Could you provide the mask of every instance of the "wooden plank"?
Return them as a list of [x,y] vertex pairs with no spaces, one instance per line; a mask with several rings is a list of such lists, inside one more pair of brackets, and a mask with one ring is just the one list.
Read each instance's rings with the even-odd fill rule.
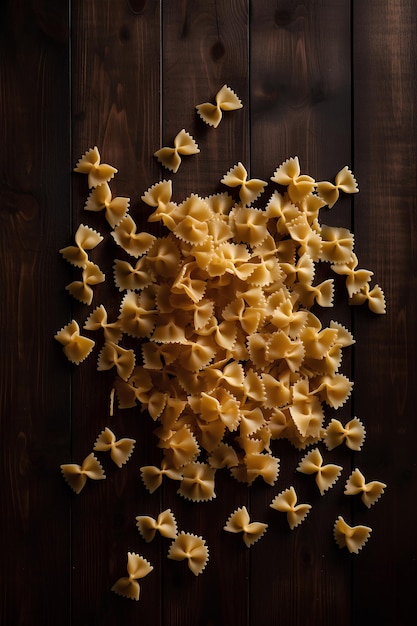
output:
[[63,301],[55,302],[55,286],[66,280],[68,273],[57,261],[56,241],[69,232],[70,187],[68,178],[70,134],[68,2],[39,4],[5,2],[3,6],[0,30],[0,203],[1,218],[0,239],[1,286],[0,315],[1,320],[0,425],[2,448],[2,486],[0,496],[2,569],[0,607],[0,621],[5,624],[32,624],[34,618],[44,624],[70,624],[70,602],[69,499],[62,485],[59,467],[62,458],[68,454],[70,443],[69,384],[68,368],[63,367],[60,347],[53,341],[53,335],[64,324],[70,308]]
[[[119,470],[104,453],[97,453],[105,468],[107,479],[97,484],[88,484],[83,492],[73,499],[72,549],[74,573],[73,580],[73,623],[131,624],[140,619],[153,626],[160,624],[160,558],[161,542],[156,540],[147,546],[140,536],[134,519],[138,515],[158,516],[159,496],[151,499],[141,482],[139,469],[145,457],[150,465],[155,456],[146,452],[156,444],[150,420],[137,409],[118,409],[116,401],[114,415],[110,415],[110,395],[115,375],[114,371],[97,372],[97,358],[103,344],[103,336],[87,332],[96,342],[94,352],[73,374],[73,460],[79,463],[90,452],[99,433],[108,425],[118,437],[132,437],[137,443],[129,463]],[[115,166],[119,171],[110,184],[113,195],[130,197],[130,211],[139,231],[145,227],[148,211],[139,199],[145,190],[158,179],[159,171],[153,153],[159,142],[159,83],[160,17],[158,1],[142,2],[132,1],[123,3],[107,1],[75,2],[72,8],[72,49],[73,137],[72,161],[74,166],[84,152],[95,145],[99,148],[102,160]],[[112,322],[117,317],[122,296],[113,282],[113,258],[129,259],[114,243],[110,235],[111,230],[102,213],[87,213],[82,209],[89,192],[85,176],[73,174],[73,233],[82,221],[102,233],[104,240],[90,255],[106,274],[106,282],[96,286],[91,307],[74,304],[74,316],[82,326],[88,314],[99,304],[104,304]],[[153,565],[154,569],[141,583],[141,595],[139,604],[118,596],[110,590],[118,578],[126,576],[127,551],[139,553]],[[123,344],[141,353],[137,340],[130,345],[124,337]]]
[[[250,45],[251,139],[251,175],[268,180],[278,166],[289,157],[298,156],[303,174],[307,174],[318,180],[331,180],[344,165],[351,165],[350,56],[350,2],[332,1],[295,3],[271,1],[253,4],[251,15]],[[251,493],[251,507],[256,519],[268,522],[269,528],[264,538],[251,549],[251,623],[267,626],[275,622],[297,624],[350,624],[350,563],[335,545],[332,530],[335,519],[349,511],[350,504],[343,499],[343,486],[351,468],[351,456],[346,449],[337,449],[329,453],[323,445],[319,446],[326,462],[335,463],[344,467],[342,477],[329,492],[321,497],[314,482],[294,470],[307,450],[298,451],[278,440],[272,450],[280,459],[280,475],[274,487],[254,488]],[[312,509],[307,519],[296,529],[290,530],[284,516],[269,508],[272,498],[290,485],[294,486],[301,502],[311,503]],[[336,280],[334,308],[328,309],[313,308],[324,327],[333,318],[351,329],[351,315],[342,283]],[[351,201],[343,197],[332,210],[323,209],[320,214],[321,223],[351,228]],[[334,417],[346,422],[352,408],[349,402],[337,412],[327,409],[325,423]],[[324,263],[316,272],[315,283],[333,276]],[[342,372],[351,376],[350,350],[344,350]],[[277,186],[270,183],[268,191],[272,192]]]
[[[416,308],[414,267],[415,259],[415,201],[416,71],[414,48],[416,39],[416,4],[410,0],[401,0],[396,2],[353,3],[353,14],[355,169],[361,185],[355,216],[355,229],[363,263],[375,272],[372,283],[381,285],[387,298],[387,314],[375,320],[367,310],[358,310],[355,315],[355,326],[358,342],[355,352],[355,371],[360,384],[357,389],[355,411],[364,418],[367,430],[366,455],[359,466],[367,481],[376,479],[388,484],[387,491],[369,512],[360,502],[355,504],[354,523],[366,524],[373,529],[368,543],[354,563],[353,570],[354,595],[353,618],[355,624],[376,623],[408,624],[414,611],[413,595],[417,576],[414,521],[402,512],[404,503],[416,492],[415,451],[416,426],[413,380],[416,369]],[[370,604],[369,597],[378,599]]]
[[[196,0],[192,2],[163,2],[162,69],[162,145],[170,146],[177,133],[184,128],[196,139],[200,148],[200,154],[184,157],[178,172],[172,176],[175,201],[182,202],[191,192],[204,196],[226,190],[219,181],[226,172],[239,161],[248,162],[249,129],[248,122],[248,51],[247,44],[248,22],[248,0],[229,0],[222,2]],[[165,625],[248,623],[248,553],[240,538],[225,533],[222,529],[228,517],[237,507],[247,503],[247,488],[234,481],[223,469],[216,474],[216,499],[210,502],[190,503],[176,495],[177,486],[167,485],[164,496],[164,507],[170,506],[177,514],[180,530],[204,536],[210,551],[210,559],[204,573],[195,578],[182,562],[167,561],[165,565],[165,581],[162,599]],[[244,102],[243,109],[225,114],[218,128],[210,128],[197,116],[195,105],[205,102],[214,102],[215,95],[224,84],[228,84]],[[164,170],[160,177],[168,177],[169,171]]]

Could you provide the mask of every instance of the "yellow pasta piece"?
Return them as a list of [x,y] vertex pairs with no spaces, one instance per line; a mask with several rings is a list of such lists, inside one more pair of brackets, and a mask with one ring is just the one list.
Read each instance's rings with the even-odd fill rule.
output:
[[233,167],[225,174],[221,180],[222,183],[230,187],[240,187],[239,196],[243,204],[248,205],[260,196],[267,184],[265,181],[258,179],[248,179],[248,172],[242,163],[238,161],[238,164]]
[[225,468],[229,468],[237,466],[239,462],[236,452],[230,445],[221,442],[218,446],[213,449],[208,457],[208,461],[209,465],[215,469]]
[[196,110],[203,121],[207,124],[215,128],[217,128],[222,118],[222,111],[230,111],[242,108],[242,102],[232,89],[225,84],[217,93],[215,98],[216,104],[206,103],[200,104],[196,106]]
[[195,460],[198,456],[200,451],[199,446],[195,437],[186,425],[182,425],[181,428],[173,433],[166,441],[160,441],[158,446],[165,448],[165,458],[170,467],[177,469],[182,468]]
[[300,202],[314,190],[315,184],[314,179],[309,176],[301,174],[300,165],[298,157],[288,159],[277,168],[271,178],[272,181],[278,183],[278,184],[287,186],[289,196],[292,202]]
[[297,504],[297,496],[294,488],[293,486],[283,491],[279,495],[275,496],[270,505],[270,507],[278,511],[285,512],[287,515],[287,520],[291,530],[292,530],[304,521],[312,507],[308,504]]
[[340,548],[346,547],[350,553],[358,554],[368,540],[372,530],[371,528],[363,525],[351,526],[346,523],[342,516],[339,516],[334,525],[334,537],[337,544]]
[[196,142],[190,134],[183,128],[176,136],[174,140],[174,147],[164,147],[155,152],[154,155],[163,166],[175,173],[177,172],[181,163],[181,156],[196,154],[200,152],[200,151]]
[[85,250],[92,250],[103,240],[103,236],[93,229],[85,225],[81,224],[78,228],[75,234],[75,246],[70,246],[60,249],[60,252],[66,260],[77,267],[84,268],[88,260],[88,256]]
[[160,468],[155,466],[142,466],[140,469],[142,480],[147,490],[152,493],[161,486],[164,475],[173,480],[182,480],[182,472],[179,470],[171,467],[165,459],[163,459]]
[[97,369],[100,371],[108,370],[116,366],[118,376],[127,382],[135,366],[135,355],[133,349],[126,349],[112,342],[107,341],[99,354],[98,361],[98,365]]
[[347,193],[357,193],[359,190],[357,183],[350,169],[346,166],[338,172],[335,178],[335,184],[326,181],[317,183],[317,193],[327,204],[331,209],[339,198],[339,189]]
[[64,464],[60,466],[64,479],[75,493],[79,494],[84,487],[89,477],[92,480],[102,480],[106,478],[103,468],[92,452],[83,461],[81,465],[72,463],[68,464]]
[[153,275],[146,263],[146,257],[141,257],[136,263],[134,267],[127,261],[116,259],[113,267],[114,271],[114,280],[119,291],[132,290],[140,290],[146,287],[152,283],[154,279]]
[[366,483],[365,478],[357,467],[350,475],[346,483],[344,494],[347,495],[356,495],[360,493],[362,502],[369,508],[375,504],[383,494],[387,485],[379,481],[373,481]]
[[111,234],[118,245],[124,249],[127,253],[136,258],[146,253],[149,249],[156,238],[156,237],[146,232],[136,232],[137,228],[133,218],[129,215],[125,215],[118,223]]
[[136,440],[129,438],[124,438],[117,440],[113,432],[107,427],[98,435],[93,450],[96,451],[110,451],[110,455],[115,464],[120,468],[128,461],[133,451]]
[[216,470],[205,463],[197,462],[191,463],[183,467],[183,477],[178,490],[177,493],[187,499],[196,502],[209,501],[216,497],[214,489],[214,476]]
[[71,362],[78,365],[89,355],[95,344],[94,341],[86,337],[80,335],[80,331],[78,323],[73,319],[70,323],[65,326],[55,335],[55,339],[62,344],[64,353]]
[[202,573],[206,566],[209,558],[209,551],[205,541],[202,537],[182,531],[171,544],[168,554],[168,558],[177,561],[187,560],[189,568],[195,576],[197,576]]
[[325,431],[324,437],[324,441],[328,450],[331,450],[345,442],[346,446],[353,450],[358,451],[360,450],[365,439],[366,431],[361,421],[355,417],[343,426],[340,421],[334,418],[330,422]]
[[170,509],[166,509],[159,514],[156,520],[149,516],[136,516],[136,524],[140,533],[144,540],[148,543],[152,541],[157,531],[159,532],[161,536],[169,538],[175,538],[177,535],[177,523],[174,515]]
[[331,487],[332,487],[339,477],[343,468],[340,466],[332,464],[323,465],[323,458],[317,447],[305,455],[297,466],[297,471],[307,474],[315,474],[316,483],[322,496]]
[[90,285],[96,285],[105,281],[105,276],[98,266],[90,261],[87,260],[82,271],[82,281],[73,281],[64,288],[76,299],[85,304],[90,305],[93,299],[93,290]]
[[357,269],[358,264],[358,260],[356,255],[353,252],[350,258],[347,262],[338,263],[330,267],[337,274],[346,276],[345,283],[349,298],[366,288],[374,272],[364,269]]
[[385,297],[383,292],[379,285],[375,285],[371,290],[368,284],[365,284],[359,291],[352,295],[349,302],[351,304],[358,305],[367,302],[369,307],[371,311],[377,314],[386,314],[386,306]]
[[127,567],[128,576],[118,579],[111,589],[112,591],[121,596],[138,601],[140,596],[140,586],[137,581],[148,575],[154,568],[146,559],[138,554],[132,552],[128,552]]
[[83,173],[88,175],[88,186],[92,188],[109,181],[117,173],[117,169],[110,165],[100,162],[101,160],[100,154],[97,147],[95,147],[86,151],[78,161],[76,166],[74,169],[75,172]]
[[128,210],[130,202],[130,199],[125,197],[112,197],[111,189],[106,181],[93,189],[89,195],[85,204],[84,209],[88,211],[96,212],[105,209],[105,216],[107,221],[113,229],[124,218]]
[[112,341],[117,344],[121,338],[123,333],[118,322],[109,323],[107,320],[107,312],[104,305],[99,305],[89,316],[85,322],[83,328],[87,330],[94,331],[98,330],[99,328],[103,328],[104,338],[108,341]]
[[249,514],[245,506],[242,506],[235,510],[229,517],[224,527],[225,531],[233,533],[242,533],[242,537],[245,545],[249,548],[261,538],[265,533],[268,527],[267,524],[259,522],[251,522]]

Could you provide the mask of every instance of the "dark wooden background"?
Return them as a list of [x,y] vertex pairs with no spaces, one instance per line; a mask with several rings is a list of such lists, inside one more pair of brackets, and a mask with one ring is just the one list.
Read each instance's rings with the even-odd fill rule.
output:
[[[1,442],[0,623],[5,626],[103,626],[143,624],[147,626],[228,626],[408,624],[415,612],[416,566],[416,319],[416,5],[414,0],[164,0],[2,0],[0,22],[0,224]],[[343,421],[356,414],[366,424],[367,438],[361,454],[335,449],[331,460],[344,466],[342,478],[323,499],[293,471],[301,454],[282,444],[273,448],[281,459],[281,475],[274,488],[256,482],[250,490],[224,475],[219,480],[215,501],[194,505],[176,496],[176,484],[168,484],[150,496],[139,479],[139,466],[158,462],[159,454],[148,418],[134,410],[109,412],[109,391],[113,375],[96,372],[97,351],[79,368],[69,365],[53,335],[74,316],[82,324],[90,309],[72,301],[64,288],[73,274],[57,250],[70,243],[80,221],[109,234],[103,215],[85,214],[86,178],[71,172],[83,151],[97,144],[104,160],[120,169],[111,190],[131,197],[131,213],[143,229],[149,212],[139,197],[164,175],[152,152],[169,143],[182,127],[197,138],[202,154],[185,160],[173,182],[176,201],[191,193],[210,194],[220,190],[219,178],[240,159],[255,177],[267,179],[287,157],[298,155],[304,171],[319,180],[330,179],[345,165],[352,166],[361,190],[353,201],[346,197],[324,216],[325,222],[353,228],[360,265],[373,270],[387,297],[388,315],[377,317],[364,308],[348,308],[344,293],[337,291],[335,308],[322,316],[342,322],[353,331],[356,341],[343,365],[355,382],[353,397],[336,415]],[[122,471],[104,461],[107,479],[74,496],[60,475],[59,464],[84,459],[104,426],[137,440],[136,451]],[[136,514],[156,515],[167,506],[173,509],[181,529],[205,536],[212,554],[205,572],[197,578],[185,567],[166,558],[169,541],[160,537],[145,545],[135,526]],[[314,508],[307,520],[293,533],[268,505],[274,495],[294,481]],[[109,591],[116,579],[125,574],[127,550],[139,552],[153,563],[155,569],[142,583],[142,597],[136,604]],[[217,131],[205,126],[196,115],[194,105],[211,99],[225,82],[240,95],[245,108],[225,116]],[[220,530],[229,514],[245,503],[254,519],[270,523],[269,531],[249,552],[241,540]],[[388,483],[386,493],[369,512],[359,501],[342,496],[345,479],[356,465],[367,477]],[[359,555],[351,555],[335,546],[331,528],[339,513],[349,521],[372,526],[372,537]],[[96,288],[94,304],[112,300],[111,280]],[[94,257],[110,274],[109,247]]]

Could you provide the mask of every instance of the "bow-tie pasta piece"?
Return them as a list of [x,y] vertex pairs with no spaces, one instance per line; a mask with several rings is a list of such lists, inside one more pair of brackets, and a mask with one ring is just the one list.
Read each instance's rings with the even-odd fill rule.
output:
[[259,179],[248,179],[248,172],[241,162],[237,162],[239,163],[233,167],[225,174],[221,180],[222,183],[230,187],[240,187],[239,194],[241,202],[245,205],[251,204],[254,200],[260,196],[267,184],[267,182]]
[[161,464],[161,468],[154,466],[142,466],[140,469],[142,480],[146,488],[151,494],[160,487],[164,476],[166,476],[172,480],[182,480],[182,471],[179,469],[172,468],[164,458]]
[[287,186],[287,189],[291,202],[295,203],[300,202],[306,198],[314,190],[315,184],[315,180],[309,176],[301,174],[300,165],[298,157],[288,159],[277,168],[271,178],[272,181],[282,185]]
[[356,495],[360,493],[362,502],[369,508],[376,503],[378,499],[382,496],[387,485],[379,481],[372,481],[368,483],[365,482],[365,478],[358,468],[353,470],[346,483],[344,494],[347,495]]
[[97,212],[105,209],[105,218],[113,229],[119,223],[126,214],[128,210],[130,202],[130,198],[124,197],[112,197],[111,189],[107,182],[105,182],[94,188],[89,195],[83,209],[88,211]]
[[85,250],[92,250],[104,239],[102,235],[93,229],[85,225],[81,224],[78,228],[74,237],[76,245],[74,246],[68,246],[59,250],[63,257],[74,266],[84,268],[88,260],[88,256]]
[[156,520],[149,516],[136,516],[136,524],[141,535],[147,543],[151,542],[155,536],[157,531],[164,537],[171,538],[177,537],[177,523],[171,509],[167,509],[159,514]]
[[317,183],[317,194],[325,201],[329,208],[332,208],[339,198],[339,189],[348,194],[357,193],[359,190],[357,183],[350,169],[346,166],[338,172],[335,178],[335,184],[326,181]]
[[175,173],[177,172],[181,163],[181,156],[196,154],[200,152],[198,145],[192,136],[183,128],[176,136],[174,140],[174,147],[164,147],[156,151],[154,155],[163,166]]
[[369,308],[373,313],[380,314],[386,314],[386,304],[384,292],[382,290],[379,285],[375,285],[371,290],[369,284],[366,284],[361,290],[351,296],[348,304],[356,305],[360,305],[367,302]]
[[135,366],[135,355],[133,349],[126,349],[112,342],[105,342],[104,346],[99,354],[97,371],[109,370],[116,366],[118,376],[127,382]]
[[334,525],[334,538],[340,549],[346,547],[350,553],[358,554],[367,541],[372,531],[371,528],[363,525],[351,526],[346,523],[342,516],[339,516]]
[[121,596],[134,600],[139,600],[140,594],[140,584],[136,581],[145,577],[153,570],[153,566],[143,557],[135,553],[128,552],[127,569],[128,577],[123,577],[117,580],[110,590]]
[[183,478],[177,493],[183,497],[191,501],[198,502],[209,501],[216,497],[214,489],[215,485],[215,470],[206,463],[196,462],[186,465],[183,469]]
[[96,440],[93,450],[96,451],[110,451],[110,455],[115,464],[120,468],[127,462],[133,451],[136,440],[129,438],[124,438],[117,440],[113,432],[107,427],[100,433],[100,434]]
[[217,447],[213,449],[208,458],[209,465],[215,469],[226,468],[231,468],[237,466],[239,462],[237,454],[233,447],[225,443],[220,443]]
[[79,494],[87,482],[87,478],[94,480],[101,480],[106,478],[103,468],[92,452],[91,454],[86,457],[82,463],[81,466],[73,463],[69,464],[63,464],[60,466],[64,479],[75,493]]
[[201,537],[194,534],[182,531],[173,542],[170,547],[167,558],[178,561],[187,560],[189,568],[195,576],[197,576],[202,573],[205,568],[209,558],[209,552],[205,540]]
[[146,232],[141,232],[137,233],[137,226],[133,219],[130,215],[126,215],[118,224],[111,234],[118,245],[122,248],[130,255],[136,258],[146,253],[154,242],[156,237]]
[[356,254],[352,252],[350,259],[346,262],[331,265],[331,270],[338,274],[346,277],[345,284],[350,299],[357,293],[362,291],[368,285],[374,272],[364,269],[357,269],[358,261]]
[[129,262],[115,258],[113,267],[114,273],[114,282],[119,291],[134,290],[141,290],[148,286],[154,282],[154,277],[147,264],[146,257],[141,257],[133,267]]
[[[277,480],[279,472],[279,459],[269,454],[253,452],[255,453],[248,452],[245,456],[242,464],[237,467],[232,467],[230,471],[233,477],[240,482],[244,482],[251,485],[257,477],[262,477],[265,482],[272,486]],[[246,446],[242,440],[241,445]],[[254,440],[248,440],[252,442]]]
[[99,305],[89,316],[85,322],[83,328],[91,331],[95,331],[103,328],[104,337],[106,341],[110,341],[116,343],[121,339],[123,333],[118,321],[110,324],[107,320],[107,312],[104,305]]
[[197,104],[196,109],[199,115],[204,122],[212,127],[217,128],[222,118],[222,111],[230,111],[239,109],[243,107],[242,102],[230,87],[224,85],[217,93],[215,98],[216,104],[209,103]]
[[242,533],[243,540],[246,546],[249,548],[262,537],[268,528],[267,524],[259,522],[251,522],[249,514],[245,506],[243,506],[235,510],[229,517],[224,528],[225,531],[233,533]]
[[105,276],[98,266],[90,261],[87,261],[82,272],[82,281],[74,281],[64,287],[73,297],[84,304],[91,305],[94,293],[90,285],[96,285],[105,282]]
[[110,165],[100,162],[101,160],[100,154],[98,148],[94,146],[94,148],[87,150],[78,161],[76,166],[74,169],[75,172],[83,173],[88,175],[88,186],[92,188],[107,182],[114,177],[115,173],[117,173],[117,169]]
[[197,440],[195,436],[187,425],[183,424],[179,429],[173,432],[171,436],[159,442],[159,446],[165,450],[165,458],[169,467],[176,469],[182,468],[195,460],[199,456],[200,450]]
[[324,433],[324,442],[328,450],[331,450],[345,442],[347,447],[355,451],[359,451],[364,443],[366,432],[364,426],[360,420],[355,417],[343,426],[340,421],[334,418],[331,420]]
[[83,361],[88,356],[95,345],[94,341],[81,335],[78,323],[74,320],[73,320],[61,329],[55,336],[56,340],[63,345],[63,350],[68,360],[77,365]]
[[323,261],[336,264],[341,263],[348,263],[352,258],[354,242],[354,236],[347,228],[339,228],[322,224],[320,231],[322,242],[321,256]]
[[285,490],[276,496],[272,501],[270,507],[276,510],[287,514],[287,520],[289,525],[292,530],[303,522],[312,507],[308,504],[297,504],[297,496],[294,487],[291,486],[290,488]]
[[322,496],[328,489],[332,487],[339,477],[343,468],[340,466],[332,464],[323,465],[323,458],[317,447],[306,454],[299,463],[296,469],[300,472],[306,474],[316,474],[315,480]]

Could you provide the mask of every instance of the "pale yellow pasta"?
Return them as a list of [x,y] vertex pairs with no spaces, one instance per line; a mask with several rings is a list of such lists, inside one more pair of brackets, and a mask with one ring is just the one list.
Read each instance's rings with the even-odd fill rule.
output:
[[103,240],[103,236],[93,229],[85,225],[81,224],[78,228],[75,234],[75,246],[70,246],[63,248],[59,251],[66,260],[77,267],[84,268],[88,260],[88,256],[85,250],[92,250]]
[[135,366],[135,355],[133,349],[126,349],[118,345],[113,342],[107,341],[99,353],[97,370],[101,371],[108,370],[116,367],[118,376],[124,380],[128,380]]
[[279,495],[275,496],[270,505],[270,507],[276,510],[287,514],[287,520],[291,530],[292,530],[302,523],[308,514],[312,507],[308,504],[297,504],[297,496],[294,488],[293,486],[283,491]]
[[73,463],[67,464],[63,464],[60,466],[64,479],[75,493],[79,494],[84,487],[89,477],[92,480],[102,480],[106,478],[103,468],[92,452],[83,461],[81,465]]
[[167,461],[163,459],[160,468],[155,466],[142,466],[140,469],[142,480],[147,490],[152,493],[161,486],[164,475],[173,480],[182,480],[182,473],[180,470],[170,467]]
[[81,335],[78,323],[74,319],[70,323],[65,326],[54,336],[57,341],[63,345],[63,351],[69,361],[77,365],[79,365],[90,353],[95,345],[94,341]]
[[339,189],[349,194],[358,192],[359,190],[357,183],[350,169],[346,166],[338,172],[335,178],[335,184],[326,181],[317,183],[317,193],[327,204],[329,208],[332,208],[339,198]]
[[347,495],[354,495],[361,494],[361,501],[369,508],[375,504],[383,494],[387,485],[379,481],[373,481],[366,483],[365,478],[357,467],[350,475],[346,482],[344,494]]
[[192,462],[198,457],[200,450],[198,443],[195,437],[187,426],[183,425],[176,431],[165,441],[160,441],[159,446],[165,448],[165,458],[170,467],[177,469],[182,468]]
[[182,471],[183,476],[177,493],[183,497],[191,501],[198,502],[209,501],[216,497],[214,489],[214,478],[216,470],[205,463],[198,462],[194,462],[184,466]]
[[116,286],[120,291],[131,290],[140,290],[153,283],[153,275],[146,263],[146,257],[141,257],[136,263],[134,267],[127,261],[116,259],[113,267],[114,273],[114,279]]
[[118,319],[120,329],[126,334],[137,338],[150,337],[155,327],[156,319],[156,311],[154,299],[145,289],[139,293],[132,291],[128,291],[121,301],[120,312]]
[[175,173],[177,172],[181,163],[181,156],[196,154],[200,152],[200,151],[196,142],[190,134],[183,128],[176,136],[174,140],[174,147],[164,147],[156,151],[154,155],[163,166]]
[[325,431],[324,440],[326,447],[331,450],[345,442],[346,446],[355,451],[359,451],[364,443],[366,432],[362,423],[359,419],[355,417],[343,426],[340,421],[334,418],[331,420]]
[[74,171],[88,175],[88,186],[92,188],[109,181],[117,173],[117,169],[110,165],[101,162],[100,154],[97,147],[95,147],[86,151],[78,161]]
[[321,400],[323,401],[333,408],[337,409],[344,405],[349,397],[354,384],[343,374],[326,374],[317,377],[314,381],[314,393],[318,394]]
[[332,226],[328,226],[323,224],[320,230],[320,234],[322,241],[321,254],[322,260],[336,264],[341,263],[348,263],[352,257],[354,242],[353,234],[346,228],[339,228]]
[[243,465],[235,468],[231,468],[231,473],[236,479],[249,485],[253,483],[256,478],[261,477],[268,484],[272,486],[277,480],[279,472],[279,460],[271,454],[259,453],[252,453],[244,455]]
[[309,176],[301,174],[300,166],[298,157],[288,159],[277,168],[271,178],[272,181],[278,183],[278,184],[287,186],[289,196],[292,202],[300,202],[308,196],[314,190],[315,184],[314,179]]
[[128,551],[127,568],[128,577],[123,577],[118,579],[111,589],[112,591],[121,596],[138,601],[140,596],[140,586],[137,581],[148,575],[154,568],[146,559],[138,554]]
[[94,451],[109,451],[111,458],[120,469],[129,459],[133,451],[136,440],[129,438],[124,438],[117,440],[113,432],[107,427],[98,435],[93,448]]
[[64,288],[76,299],[85,304],[90,305],[93,299],[93,290],[90,285],[96,285],[105,281],[105,276],[98,266],[90,261],[87,260],[82,271],[82,281],[73,281]]
[[240,187],[239,192],[240,201],[245,205],[249,205],[260,196],[267,184],[265,181],[258,179],[248,179],[248,172],[242,163],[238,161],[238,164],[233,167],[225,174],[221,180],[222,183],[230,187]]
[[268,527],[267,523],[257,522],[251,522],[249,514],[245,506],[242,506],[235,510],[229,517],[224,527],[224,530],[231,533],[242,533],[242,537],[245,545],[249,548],[261,538],[265,533]]
[[203,121],[207,124],[215,128],[217,128],[222,118],[222,111],[230,111],[242,108],[242,102],[232,89],[225,84],[217,93],[215,97],[216,104],[206,103],[200,104],[196,106],[196,110]]
[[172,543],[169,549],[168,558],[177,561],[187,560],[189,568],[195,576],[197,576],[202,573],[206,566],[209,558],[209,551],[205,540],[201,537],[194,534],[181,531],[181,532]]
[[353,252],[350,258],[347,262],[332,265],[331,268],[334,272],[340,275],[345,275],[346,277],[345,283],[349,298],[352,298],[354,294],[358,293],[366,287],[370,281],[371,277],[373,276],[373,272],[365,269],[356,269],[358,265],[358,260],[356,255]]
[[371,290],[367,283],[362,289],[351,296],[349,303],[351,304],[358,305],[367,302],[369,307],[372,312],[379,314],[384,314],[386,311],[386,306],[385,297],[383,292],[379,285],[375,285]]
[[159,532],[161,536],[168,538],[175,538],[177,535],[177,523],[174,515],[171,509],[166,509],[160,513],[156,519],[149,516],[136,516],[136,524],[139,531],[144,540],[148,543],[152,541],[155,536],[157,531]]
[[146,232],[136,232],[137,228],[133,218],[129,215],[125,215],[118,223],[111,234],[118,245],[124,249],[127,253],[136,258],[146,253],[149,249],[156,238],[152,235]]
[[113,229],[123,219],[129,209],[130,199],[125,197],[112,197],[111,189],[106,181],[93,189],[89,195],[84,206],[84,210],[95,212],[105,209],[105,216],[107,221]]
[[323,458],[318,448],[314,448],[303,457],[296,469],[300,472],[306,474],[315,474],[316,483],[322,496],[330,488],[332,487],[339,477],[343,467],[333,464],[323,464]]
[[89,315],[84,324],[83,328],[87,330],[94,331],[103,328],[104,337],[106,341],[111,341],[117,344],[121,338],[123,333],[118,321],[110,324],[107,320],[107,312],[103,304],[101,304]]
[[148,189],[141,198],[145,203],[152,207],[156,207],[156,211],[148,216],[148,221],[159,221],[167,213],[168,205],[170,204],[172,195],[172,180],[164,180],[154,184]]
[[351,526],[346,523],[342,516],[339,516],[334,525],[333,531],[335,540],[340,549],[346,547],[350,553],[358,554],[368,540],[372,530],[371,528],[363,525]]
[[221,442],[218,446],[213,449],[208,457],[208,461],[209,465],[215,469],[230,468],[238,465],[239,461],[236,452],[233,447],[229,445]]

